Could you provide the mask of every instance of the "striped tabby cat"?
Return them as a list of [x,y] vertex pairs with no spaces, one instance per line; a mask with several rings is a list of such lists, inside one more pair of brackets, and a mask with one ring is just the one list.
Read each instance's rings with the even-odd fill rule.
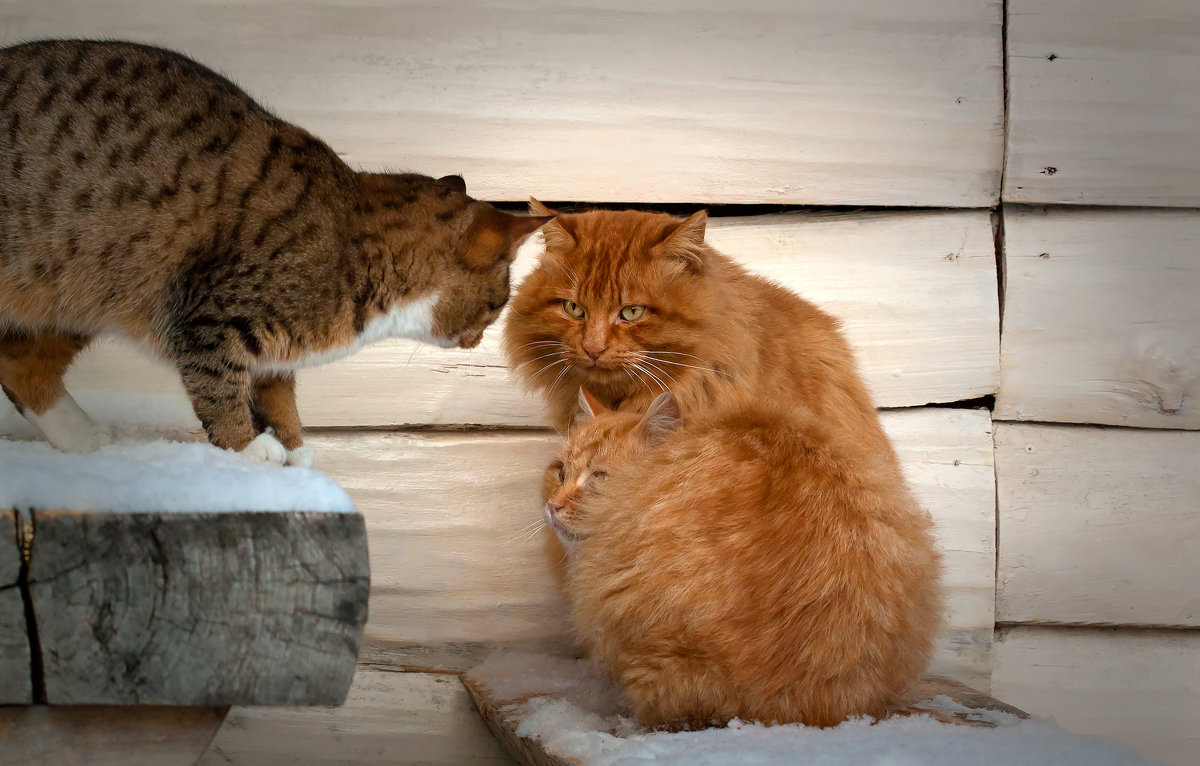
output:
[[550,218],[512,216],[467,196],[462,178],[354,172],[322,141],[267,112],[235,85],[201,65],[170,51],[130,43],[66,40],[35,42],[0,50],[0,385],[25,417],[58,449],[89,452],[111,441],[111,434],[90,420],[65,390],[61,378],[76,354],[97,334],[117,333],[135,340],[175,365],[211,443],[275,463],[310,464],[295,403],[294,369],[349,354],[368,342],[387,337],[409,337],[447,347],[473,347],[507,301],[509,264],[519,243]]

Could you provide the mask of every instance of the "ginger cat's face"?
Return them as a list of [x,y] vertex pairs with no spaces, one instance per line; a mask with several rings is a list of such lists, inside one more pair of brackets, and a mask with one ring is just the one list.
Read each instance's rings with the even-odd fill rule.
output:
[[[630,387],[658,392],[670,389],[674,381],[696,367],[707,367],[704,348],[709,313],[716,309],[705,298],[709,286],[703,270],[705,215],[702,211],[685,220],[663,214],[628,211],[597,211],[560,217],[543,229],[547,249],[538,267],[522,284],[514,299],[512,320],[506,325],[506,347],[515,372],[535,388],[573,390],[584,385],[610,403],[621,398],[621,392]],[[535,203],[531,209],[544,216],[553,212]]]
[[660,394],[645,414],[614,412],[606,408],[584,389],[580,389],[580,412],[571,433],[555,459],[548,466],[543,477],[543,493],[547,500],[544,510],[546,521],[554,530],[568,553],[573,552],[578,544],[601,519],[594,518],[585,499],[602,490],[610,475],[637,461],[681,423],[677,403],[671,393]]

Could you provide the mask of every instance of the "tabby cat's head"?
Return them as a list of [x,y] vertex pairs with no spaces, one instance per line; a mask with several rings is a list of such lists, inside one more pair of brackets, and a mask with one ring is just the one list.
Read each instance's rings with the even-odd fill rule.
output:
[[[437,179],[414,174],[365,174],[361,175],[358,221],[363,246],[383,268],[382,281],[391,288],[391,301],[420,285],[427,295],[436,295],[428,341],[442,346],[469,348],[478,345],[487,326],[498,317],[509,298],[509,268],[520,244],[554,216],[514,216],[468,196],[461,176],[448,176]],[[382,296],[378,310],[387,314],[389,298]]]
[[616,412],[606,408],[583,388],[579,390],[580,413],[574,420],[572,431],[554,460],[548,465],[543,478],[543,492],[547,499],[544,511],[546,519],[569,552],[601,519],[595,519],[590,503],[580,502],[602,490],[611,474],[618,474],[626,467],[636,462],[682,424],[678,403],[672,394],[664,393],[655,398],[645,414]]
[[[684,220],[665,214],[631,211],[594,211],[559,216],[544,227],[545,249],[537,268],[521,283],[514,296],[512,317],[505,330],[505,349],[515,374],[533,387],[547,392],[560,382],[568,391],[584,385],[598,393],[626,385],[647,386],[659,391],[704,355],[702,347],[711,313],[725,309],[707,302],[710,285],[705,272],[711,252],[704,243],[706,216],[703,210]],[[534,201],[530,208],[535,214],[548,215],[553,212]]]

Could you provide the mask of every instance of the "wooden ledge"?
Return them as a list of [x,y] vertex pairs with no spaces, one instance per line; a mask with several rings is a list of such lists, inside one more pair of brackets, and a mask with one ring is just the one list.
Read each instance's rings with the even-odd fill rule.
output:
[[[290,512],[120,512],[37,510],[23,513],[0,511],[0,703],[67,705],[281,706],[342,704],[349,689],[366,619],[369,576],[364,520],[358,513]],[[10,542],[26,520],[32,523],[33,536],[26,567],[22,567],[19,547]]]

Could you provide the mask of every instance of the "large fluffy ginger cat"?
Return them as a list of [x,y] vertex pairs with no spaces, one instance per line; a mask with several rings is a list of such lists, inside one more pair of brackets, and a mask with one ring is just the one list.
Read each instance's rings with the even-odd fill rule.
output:
[[[576,411],[576,391],[583,386],[607,406],[624,411],[644,411],[654,396],[667,389],[676,396],[685,415],[738,396],[809,407],[834,429],[890,453],[873,405],[835,319],[783,287],[751,273],[704,242],[706,219],[703,210],[685,220],[661,213],[600,210],[560,216],[544,227],[545,249],[536,268],[518,286],[504,333],[505,348],[514,376],[546,397],[554,424],[563,431]],[[534,199],[530,209],[537,215],[554,214]]]
[[889,701],[925,668],[940,621],[940,557],[933,544],[930,518],[916,504],[892,461],[803,408],[747,404],[718,406],[682,422],[674,396],[662,393],[642,414],[610,412],[591,397],[559,456],[545,472],[546,516],[568,552],[566,585],[574,631],[588,657],[601,664],[624,689],[640,722],[648,727],[693,728],[739,719],[830,726],[854,715],[882,715]]

